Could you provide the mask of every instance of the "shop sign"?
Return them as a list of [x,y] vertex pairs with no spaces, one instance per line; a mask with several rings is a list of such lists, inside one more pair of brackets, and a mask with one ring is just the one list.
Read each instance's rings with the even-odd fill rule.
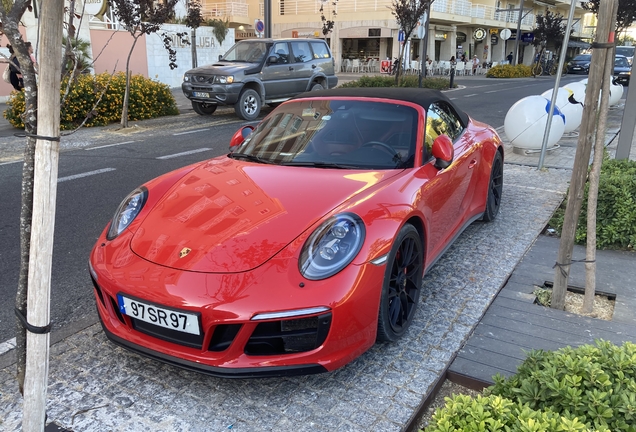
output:
[[440,33],[436,32],[435,35],[435,39],[438,40],[445,40],[447,38],[447,34],[445,33]]
[[[467,38],[466,34],[461,32],[457,32],[456,37],[456,42],[459,43],[465,42],[467,39]],[[436,35],[436,39],[438,37],[437,33]],[[446,36],[441,36],[444,37]]]
[[521,37],[522,42],[530,44],[531,43],[534,41],[534,34],[530,32],[531,33],[523,33]]
[[491,34],[491,45],[497,45],[499,40],[499,37],[495,34]]
[[495,34],[495,35],[499,33],[499,29],[493,28],[492,27],[489,31],[490,35]]
[[108,0],[85,0],[84,11],[86,14],[95,15],[103,15],[107,8],[108,4]]
[[308,38],[319,37],[320,34],[319,31],[302,31],[292,30],[291,35],[292,33],[292,38]]
[[482,28],[478,28],[474,30],[473,35],[473,39],[477,41],[481,41],[485,39],[487,34],[486,30]]

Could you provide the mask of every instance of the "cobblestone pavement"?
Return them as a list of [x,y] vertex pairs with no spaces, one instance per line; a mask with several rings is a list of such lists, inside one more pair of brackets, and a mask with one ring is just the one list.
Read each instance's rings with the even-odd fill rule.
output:
[[[107,340],[97,323],[51,346],[47,401],[48,420],[75,431],[137,431],[154,430],[187,431],[334,431],[399,431],[409,425],[426,396],[482,316],[502,285],[539,234],[562,199],[570,179],[573,154],[570,144],[546,155],[546,170],[539,170],[531,166],[533,156],[516,154],[507,146],[504,193],[500,215],[493,223],[475,223],[468,228],[425,277],[421,303],[412,326],[405,337],[395,344],[378,344],[352,363],[334,372],[311,376],[271,379],[226,380],[189,372],[144,358],[116,346]],[[0,430],[12,431],[21,429],[22,403],[14,376],[14,364],[0,370]],[[0,356],[0,365],[4,361],[10,352]]]
[[[345,431],[350,430],[399,431],[408,424],[424,398],[481,317],[503,283],[544,226],[565,192],[571,172],[557,169],[541,171],[528,167],[505,165],[505,193],[499,217],[492,224],[476,223],[469,227],[426,277],[421,303],[414,322],[407,335],[398,343],[377,345],[357,360],[334,372],[311,376],[276,379],[225,380],[185,371],[146,359],[115,346],[106,339],[99,325],[94,325],[52,346],[50,360],[47,413],[50,420],[75,431],[140,431],[144,430],[215,431],[227,430],[229,426],[238,431]],[[12,365],[0,371],[0,427],[6,431],[20,430],[22,401],[18,393]]]

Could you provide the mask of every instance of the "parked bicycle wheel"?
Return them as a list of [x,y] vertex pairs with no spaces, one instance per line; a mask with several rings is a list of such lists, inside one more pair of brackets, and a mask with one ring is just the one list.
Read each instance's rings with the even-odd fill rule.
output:
[[533,77],[540,76],[542,75],[543,71],[543,69],[540,63],[535,63],[531,68],[531,70]]

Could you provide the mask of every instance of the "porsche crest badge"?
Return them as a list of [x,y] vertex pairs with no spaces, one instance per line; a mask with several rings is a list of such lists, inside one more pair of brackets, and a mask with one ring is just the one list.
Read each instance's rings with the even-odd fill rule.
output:
[[191,251],[191,249],[187,247],[185,247],[180,251],[179,256],[181,258],[183,258],[188,255]]

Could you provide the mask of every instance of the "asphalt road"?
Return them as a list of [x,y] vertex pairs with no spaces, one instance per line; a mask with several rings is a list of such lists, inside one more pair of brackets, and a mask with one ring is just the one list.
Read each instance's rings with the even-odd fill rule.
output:
[[[97,321],[92,287],[88,275],[87,261],[90,250],[98,236],[107,224],[121,200],[133,189],[150,179],[179,167],[226,153],[230,137],[244,123],[235,117],[232,110],[220,110],[209,118],[200,117],[188,110],[178,126],[156,122],[145,130],[127,135],[103,133],[99,139],[78,144],[78,148],[64,151],[60,154],[51,299],[51,316],[55,331],[63,328],[68,331]],[[14,303],[19,267],[19,227],[21,164],[17,163],[0,164],[0,338],[0,343],[12,339],[15,333]],[[554,86],[554,77],[502,80],[461,76],[456,78],[456,83],[467,87],[450,91],[446,94],[461,108],[474,118],[498,128],[503,126],[505,114],[516,101],[526,96],[540,94]],[[581,76],[565,76],[561,84],[581,80]],[[0,136],[10,137],[14,131],[9,127],[3,127]],[[183,109],[188,103],[183,97],[179,102]]]

